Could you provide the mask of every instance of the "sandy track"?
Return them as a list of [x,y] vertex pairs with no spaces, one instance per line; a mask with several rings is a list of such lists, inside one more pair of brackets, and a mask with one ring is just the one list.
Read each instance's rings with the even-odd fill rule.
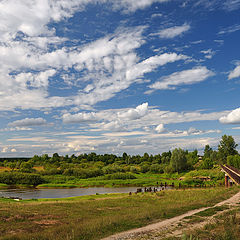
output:
[[[173,218],[164,220],[160,222],[148,225],[144,227],[139,228],[130,230],[123,232],[107,237],[101,240],[116,240],[133,239],[138,236],[142,234],[146,234],[147,232],[156,231],[163,231],[172,227],[174,228],[178,224],[179,224],[182,219],[186,217],[191,216],[197,213],[212,207],[206,207],[204,208],[196,209],[188,212],[179,216],[177,216]],[[240,202],[240,191],[236,194],[228,199],[218,203],[214,206],[213,207],[217,206],[228,205],[234,205]]]

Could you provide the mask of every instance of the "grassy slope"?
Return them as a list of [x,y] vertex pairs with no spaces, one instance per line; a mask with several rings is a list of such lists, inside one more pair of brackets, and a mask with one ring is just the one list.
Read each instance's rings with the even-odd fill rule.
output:
[[148,193],[129,196],[126,194],[110,194],[80,197],[68,199],[29,201],[16,202],[8,200],[0,200],[0,220],[1,224],[0,233],[1,239],[93,239],[99,239],[117,232],[145,225],[161,219],[168,218],[181,214],[189,210],[204,206],[208,206],[227,198],[238,191],[238,188],[232,188],[228,189],[222,188],[209,188],[207,189],[173,190],[160,192],[156,194],[152,193]]

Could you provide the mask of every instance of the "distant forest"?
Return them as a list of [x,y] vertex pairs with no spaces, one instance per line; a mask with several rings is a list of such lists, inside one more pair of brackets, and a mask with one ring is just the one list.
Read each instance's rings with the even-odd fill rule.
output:
[[31,158],[0,158],[0,166],[9,168],[9,171],[16,171],[24,173],[35,173],[38,166],[42,166],[42,170],[37,172],[43,175],[53,175],[60,174],[68,176],[74,176],[83,178],[87,178],[99,176],[107,174],[122,172],[137,173],[168,173],[181,172],[196,169],[211,169],[216,164],[222,164],[226,163],[237,168],[240,168],[240,155],[236,149],[237,145],[233,137],[225,135],[222,137],[217,150],[213,150],[209,145],[205,146],[203,157],[199,157],[197,149],[191,152],[178,148],[171,151],[161,153],[163,154],[151,155],[145,152],[143,156],[137,155],[131,156],[124,152],[121,157],[113,154],[107,154],[99,155],[93,152],[88,154],[82,154],[78,156],[72,155],[61,156],[55,152],[51,158],[46,153],[41,156],[36,155]]

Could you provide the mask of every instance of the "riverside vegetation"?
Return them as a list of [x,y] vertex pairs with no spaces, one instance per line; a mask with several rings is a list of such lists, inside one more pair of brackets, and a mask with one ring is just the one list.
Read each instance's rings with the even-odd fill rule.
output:
[[213,150],[209,145],[205,146],[203,158],[199,158],[197,150],[190,152],[181,148],[177,148],[172,151],[165,152],[153,156],[146,153],[142,156],[138,155],[133,156],[123,153],[121,157],[111,154],[97,155],[96,153],[82,154],[78,156],[60,156],[55,152],[51,158],[46,154],[40,156],[36,155],[28,159],[12,158],[0,159],[0,187],[5,187],[8,185],[16,185],[27,186],[31,185],[41,187],[79,187],[102,186],[108,187],[119,186],[152,186],[159,182],[170,184],[191,186],[212,185],[218,185],[223,184],[224,179],[224,175],[220,170],[219,163],[226,163],[240,169],[240,156],[236,149],[237,145],[232,136],[223,135],[217,150]]

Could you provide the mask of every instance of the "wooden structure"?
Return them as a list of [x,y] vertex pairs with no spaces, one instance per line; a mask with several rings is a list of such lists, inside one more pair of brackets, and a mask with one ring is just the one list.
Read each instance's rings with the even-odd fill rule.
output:
[[235,183],[236,185],[240,185],[240,170],[228,165],[221,165],[221,167],[222,169],[225,174],[225,186],[227,187],[231,186],[231,183]]

